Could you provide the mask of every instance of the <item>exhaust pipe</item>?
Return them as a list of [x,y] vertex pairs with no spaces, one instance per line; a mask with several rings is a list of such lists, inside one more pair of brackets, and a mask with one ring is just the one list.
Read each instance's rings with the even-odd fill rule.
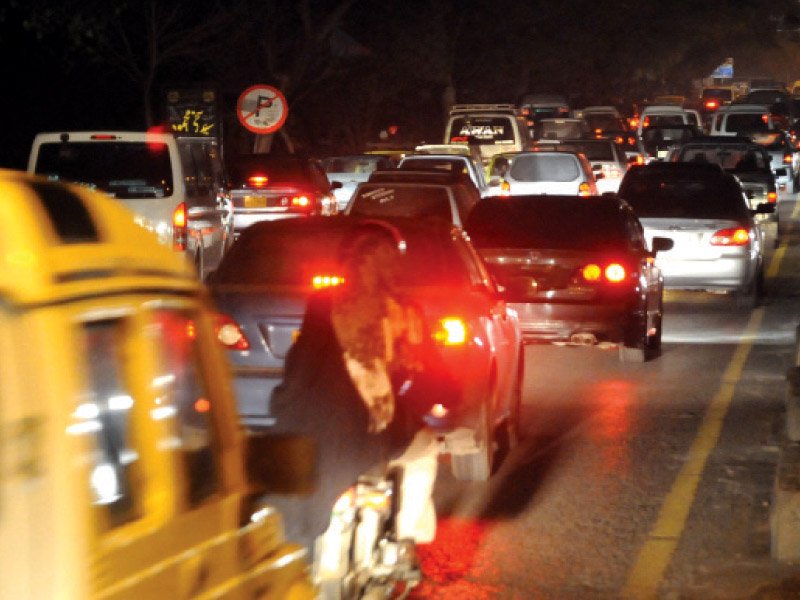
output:
[[589,346],[598,344],[598,340],[594,333],[588,332],[579,332],[571,335],[570,339],[570,343],[576,345]]

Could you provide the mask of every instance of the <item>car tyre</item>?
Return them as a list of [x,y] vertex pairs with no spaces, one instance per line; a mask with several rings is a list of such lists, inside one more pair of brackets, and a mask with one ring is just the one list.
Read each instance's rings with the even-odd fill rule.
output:
[[757,307],[764,293],[764,277],[763,270],[760,267],[755,277],[746,287],[734,292],[735,301],[738,308],[751,309]]
[[648,340],[646,319],[643,323],[640,318],[635,318],[632,329],[635,333],[627,337],[619,347],[619,361],[625,363],[644,363],[648,356]]
[[490,416],[486,402],[481,407],[478,419],[478,426],[475,436],[476,447],[474,451],[451,455],[451,465],[453,476],[460,481],[485,481],[489,479],[495,452],[493,429],[490,422]]

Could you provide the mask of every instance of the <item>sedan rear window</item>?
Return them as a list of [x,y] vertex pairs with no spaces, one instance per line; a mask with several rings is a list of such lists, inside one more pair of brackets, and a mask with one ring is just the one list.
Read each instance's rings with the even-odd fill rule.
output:
[[558,147],[564,150],[582,153],[586,156],[589,161],[616,161],[613,149],[612,143],[604,140],[597,141],[590,141],[578,143],[571,142],[562,144]]
[[[339,275],[338,257],[351,229],[321,228],[306,231],[304,235],[283,232],[243,235],[231,249],[214,276],[214,284],[273,285],[307,288],[315,275]],[[443,243],[441,238],[422,234],[407,236],[407,253],[402,258],[398,284],[410,286],[430,285],[435,286],[468,283],[468,277],[462,260],[452,244]]]
[[545,181],[568,182],[576,180],[580,173],[576,157],[567,155],[562,156],[544,155],[518,156],[512,163],[510,170],[510,175],[515,181],[530,182]]
[[740,189],[736,183],[728,179],[718,178],[708,179],[669,177],[655,174],[641,174],[624,182],[618,194],[632,206],[638,218],[734,219],[748,219],[748,211]]
[[592,250],[611,250],[624,248],[627,241],[624,219],[621,212],[615,207],[611,210],[608,206],[592,205],[585,202],[579,205],[559,197],[553,201],[542,202],[534,201],[510,202],[505,200],[497,202],[481,201],[472,211],[465,226],[477,248],[526,248]]
[[453,217],[451,205],[446,189],[439,187],[378,185],[380,186],[361,186],[354,197],[348,210],[348,214],[356,216],[397,217],[438,217],[452,222]]
[[172,169],[168,148],[165,143],[145,142],[63,142],[42,144],[39,149],[34,172],[54,180],[65,180],[89,186],[121,199],[136,198],[161,198],[173,195]]

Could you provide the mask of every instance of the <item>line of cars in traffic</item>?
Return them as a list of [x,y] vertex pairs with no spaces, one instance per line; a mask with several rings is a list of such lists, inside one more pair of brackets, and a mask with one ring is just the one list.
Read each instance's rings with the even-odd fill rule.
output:
[[[240,502],[253,497],[242,483],[241,468],[269,484],[267,461],[308,476],[309,452],[296,444],[289,460],[260,438],[276,424],[270,400],[313,293],[345,284],[339,250],[359,229],[380,222],[393,229],[404,248],[401,288],[420,308],[438,376],[458,383],[459,396],[432,403],[429,416],[450,423],[441,443],[458,479],[486,480],[518,440],[526,342],[617,347],[622,362],[644,362],[660,353],[665,288],[726,291],[742,306],[753,307],[763,291],[763,222],[757,219],[774,211],[769,186],[748,188],[736,166],[753,148],[753,141],[733,138],[721,149],[698,139],[677,148],[666,161],[631,165],[621,144],[598,136],[546,139],[534,147],[525,118],[503,106],[494,105],[474,123],[468,107],[456,111],[446,147],[428,145],[394,163],[381,153],[318,160],[303,156],[254,155],[237,160],[226,181],[215,146],[155,133],[69,132],[37,136],[28,170],[40,177],[7,176],[18,197],[37,207],[33,216],[4,219],[38,231],[41,247],[10,247],[5,253],[1,292],[0,339],[10,353],[25,318],[51,332],[54,323],[65,336],[54,348],[75,348],[69,362],[47,374],[54,386],[44,397],[56,404],[66,398],[72,408],[62,409],[40,467],[51,477],[63,467],[81,475],[85,487],[54,478],[50,496],[67,498],[82,522],[70,521],[69,534],[91,540],[87,551],[69,562],[101,559],[114,566],[114,580],[81,580],[80,590],[111,590],[109,597],[131,597],[157,583],[153,562],[130,553],[167,537],[184,540],[151,559],[169,565],[177,594],[223,588],[230,573],[257,571],[268,549],[280,548],[274,598],[290,592],[306,598],[312,584],[301,552],[276,533],[276,511]],[[3,361],[0,400],[26,395],[25,376],[36,368]],[[5,494],[22,494],[29,474],[25,440],[7,456],[21,455],[19,473],[2,481]],[[15,431],[49,415],[43,402],[30,415],[0,404],[0,414]],[[43,282],[42,298],[17,299],[14,285],[34,280]],[[73,448],[82,465],[59,464],[51,450]],[[237,542],[238,551],[208,545],[200,532]],[[210,518],[221,530],[191,525],[217,511],[237,519]],[[207,564],[211,552],[228,553],[224,568]],[[3,514],[2,527],[31,527],[21,516],[12,523]],[[758,171],[771,171],[760,145]],[[58,260],[45,259],[48,245],[58,245]],[[109,535],[91,532],[98,518]],[[151,348],[161,337],[172,350]],[[260,585],[248,574],[238,585]],[[142,239],[135,224],[156,236]],[[489,143],[508,134],[509,145]],[[115,198],[98,200],[93,188]],[[72,269],[44,274],[47,266]],[[189,267],[163,247],[188,259]],[[60,555],[52,564],[67,570]]]

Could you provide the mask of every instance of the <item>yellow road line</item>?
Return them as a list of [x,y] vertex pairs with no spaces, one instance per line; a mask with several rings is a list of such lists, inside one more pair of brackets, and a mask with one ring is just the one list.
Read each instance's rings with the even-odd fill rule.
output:
[[738,346],[722,378],[722,382],[705,413],[686,460],[663,504],[657,520],[641,550],[622,590],[622,598],[641,600],[656,598],[659,585],[668,566],[679,541],[695,496],[708,457],[716,445],[724,419],[733,397],[735,387],[741,376],[746,360],[763,317],[764,309],[758,308],[752,312],[743,335],[743,340]]

